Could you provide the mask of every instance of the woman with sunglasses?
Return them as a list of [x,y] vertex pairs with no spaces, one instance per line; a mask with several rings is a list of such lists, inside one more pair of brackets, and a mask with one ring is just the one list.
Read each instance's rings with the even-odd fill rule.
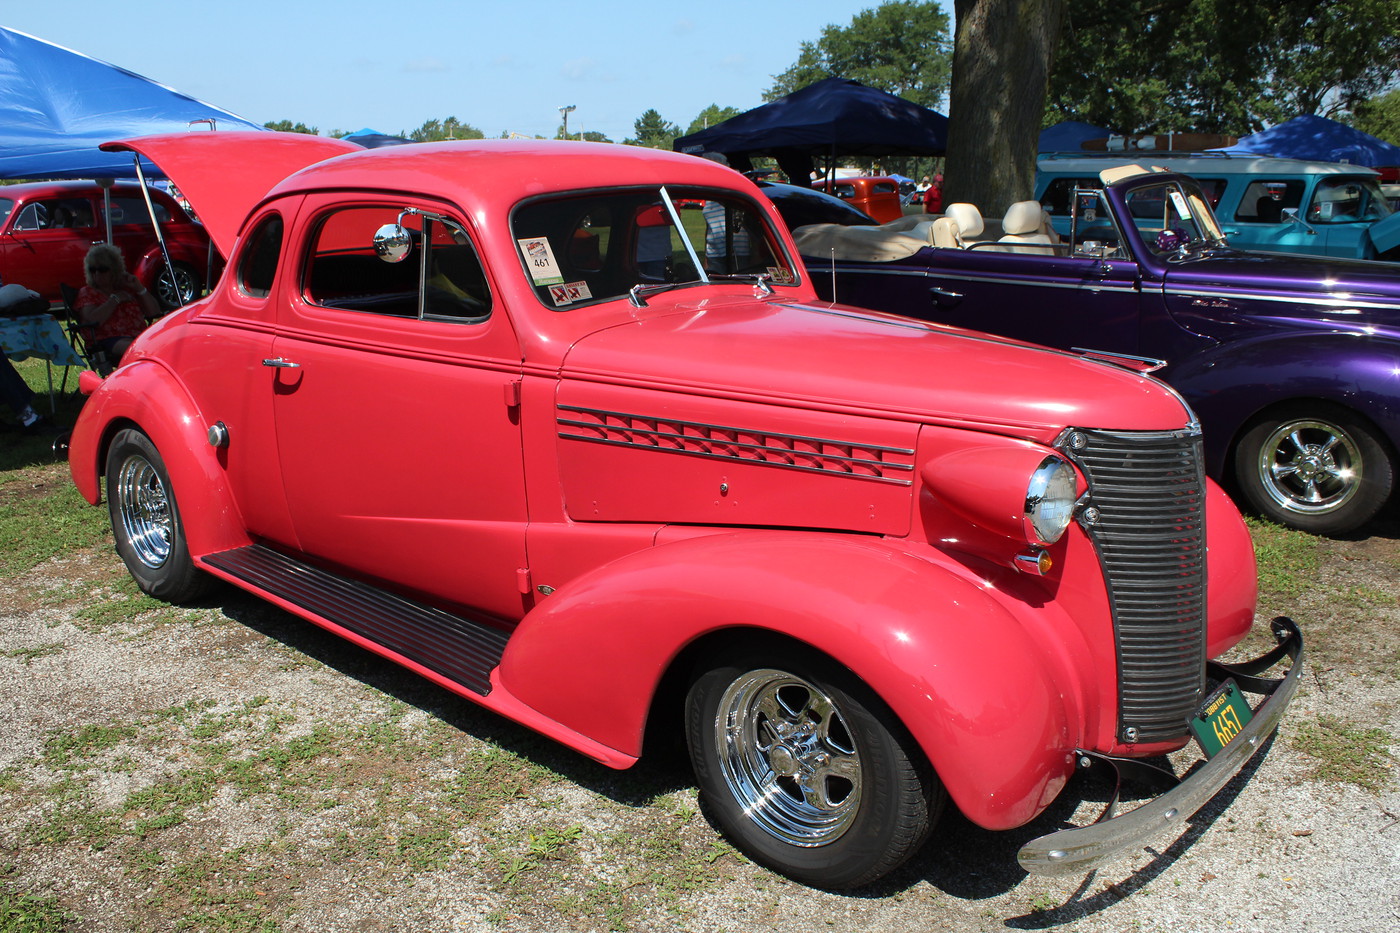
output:
[[146,326],[146,319],[159,315],[159,307],[155,298],[132,274],[126,271],[120,251],[113,244],[95,244],[88,252],[85,259],[86,286],[79,291],[74,307],[81,324],[95,326],[92,339],[95,348],[105,351],[113,362],[118,362],[134,338]]

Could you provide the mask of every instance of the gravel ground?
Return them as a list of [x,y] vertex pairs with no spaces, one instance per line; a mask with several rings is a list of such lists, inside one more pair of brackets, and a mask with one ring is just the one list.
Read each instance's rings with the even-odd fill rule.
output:
[[[679,763],[666,757],[620,773],[597,766],[293,618],[228,589],[195,610],[167,608],[137,596],[111,552],[96,549],[42,565],[0,587],[0,894],[40,898],[75,931],[227,930],[231,931],[858,930],[1260,931],[1400,931],[1400,664],[1394,635],[1400,615],[1400,528],[1387,525],[1365,538],[1322,544],[1319,570],[1293,597],[1262,608],[1299,619],[1310,650],[1307,679],[1278,739],[1175,840],[1082,878],[1031,878],[1015,867],[1015,849],[1075,810],[1076,800],[1063,798],[1037,823],[1012,833],[987,833],[952,814],[913,864],[878,890],[848,897],[803,888],[750,864],[716,838]],[[1342,750],[1328,754],[1302,741],[1327,723],[1347,725]],[[1359,778],[1338,781],[1324,768],[1360,759]]]

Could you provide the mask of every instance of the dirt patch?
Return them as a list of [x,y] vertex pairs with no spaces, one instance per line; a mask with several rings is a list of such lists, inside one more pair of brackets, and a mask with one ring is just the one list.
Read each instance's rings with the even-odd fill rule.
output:
[[[1088,806],[1066,795],[1033,825],[1008,833],[988,833],[951,814],[916,861],[876,890],[845,897],[801,887],[754,866],[723,842],[701,812],[683,763],[668,755],[620,773],[605,769],[261,602],[226,589],[198,609],[173,608],[140,597],[109,550],[89,548],[0,585],[0,892],[12,900],[24,895],[77,931],[283,931],[832,930],[1311,931],[1400,929],[1400,638],[1400,533],[1387,525],[1359,540],[1315,543],[1315,567],[1288,598],[1266,595],[1260,615],[1289,614],[1305,629],[1310,659],[1307,680],[1278,739],[1174,840],[1084,878],[1030,878],[1014,866],[1017,847]],[[1355,756],[1376,782],[1368,788],[1321,767]]]

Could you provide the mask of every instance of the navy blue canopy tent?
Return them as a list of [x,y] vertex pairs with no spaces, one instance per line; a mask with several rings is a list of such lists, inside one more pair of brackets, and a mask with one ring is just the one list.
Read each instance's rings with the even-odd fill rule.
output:
[[1091,139],[1103,139],[1114,135],[1110,130],[1081,121],[1064,121],[1041,130],[1038,139],[1038,152],[1062,152],[1081,151],[1083,141]]
[[1345,162],[1372,167],[1400,165],[1400,147],[1330,119],[1313,115],[1302,115],[1256,134],[1243,138],[1236,145],[1220,150],[1225,152],[1332,162]]
[[889,93],[846,79],[833,76],[693,134],[675,139],[674,150],[699,155],[716,152],[726,155],[732,167],[744,172],[750,168],[752,156],[773,156],[792,181],[804,184],[817,157],[833,160],[839,156],[935,156],[945,152],[948,120],[942,115]]
[[[0,27],[0,178],[128,178],[137,175],[131,153],[104,153],[96,147],[106,141],[152,134],[183,131],[196,124],[206,128],[249,130],[263,127],[126,70],[8,28]],[[142,165],[147,177],[161,175],[149,162]]]

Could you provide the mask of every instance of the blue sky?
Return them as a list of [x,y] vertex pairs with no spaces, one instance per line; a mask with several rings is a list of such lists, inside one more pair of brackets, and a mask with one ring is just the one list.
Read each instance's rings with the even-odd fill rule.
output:
[[742,0],[704,0],[683,4],[621,0],[508,2],[479,0],[146,0],[134,5],[86,0],[3,0],[0,24],[125,68],[258,123],[286,119],[318,127],[323,134],[371,128],[390,133],[415,129],[427,120],[454,116],[494,137],[504,132],[552,136],[560,122],[559,107],[574,104],[568,128],[600,131],[617,142],[633,134],[633,122],[650,107],[683,129],[710,103],[746,109],[759,105],[774,76],[796,61],[801,41],[815,41],[826,24],[848,25],[854,15],[880,0],[808,0],[759,4]]

